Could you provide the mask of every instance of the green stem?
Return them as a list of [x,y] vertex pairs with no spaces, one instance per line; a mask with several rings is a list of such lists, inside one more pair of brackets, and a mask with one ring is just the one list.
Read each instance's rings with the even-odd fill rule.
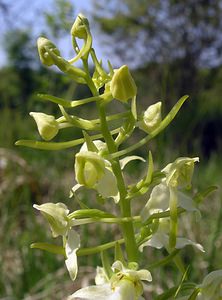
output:
[[[117,180],[117,183],[120,196],[120,201],[119,201],[121,213],[121,217],[131,217],[131,210],[130,201],[126,200],[127,193],[122,173],[120,165],[118,158],[111,160],[112,168]],[[131,221],[122,225],[123,236],[125,240],[126,250],[128,257],[129,261],[137,261],[137,257],[138,251],[135,239],[133,224]],[[107,145],[110,154],[114,153],[118,150],[112,136],[110,133],[106,120],[106,116],[105,109],[103,103],[97,103],[98,108],[100,116],[101,124],[101,129],[102,133]]]
[[162,266],[163,266],[167,264],[172,261],[172,260],[180,251],[180,249],[176,249],[173,251],[167,256],[161,260],[153,263],[149,265],[148,266],[149,271],[151,269],[152,269]]
[[39,94],[37,95],[40,99],[50,101],[54,103],[59,104],[67,108],[72,108],[83,105],[87,104],[87,103],[99,101],[101,100],[108,101],[110,100],[112,96],[111,93],[108,93],[94,97],[91,97],[83,99],[77,100],[66,100],[62,98],[61,98],[46,94]]
[[171,250],[175,248],[176,244],[177,230],[178,225],[177,224],[178,215],[177,214],[177,192],[176,188],[172,187],[170,187],[170,199],[169,203],[170,209],[170,229],[169,242],[169,246]]
[[[59,127],[62,128],[76,126],[76,125],[74,122],[77,121],[87,124],[91,123],[91,125],[87,127],[91,128],[86,130],[91,130],[91,129],[95,130],[97,129],[98,131],[98,127],[100,123],[100,119],[94,119],[88,120],[84,119],[71,115],[69,115],[69,116],[71,120],[71,123],[65,123],[66,122],[66,118],[63,116],[62,116],[55,120],[59,123]],[[128,112],[121,112],[123,113],[119,113],[107,116],[106,118],[107,122],[109,122],[115,120],[126,118],[129,114]],[[73,123],[72,120],[74,121]],[[67,125],[69,124],[69,126]]]
[[[122,173],[118,157],[114,159],[110,160],[114,174],[117,180],[117,184],[120,196],[120,201],[119,201],[121,213],[121,217],[131,217],[131,208],[130,201],[126,200],[127,193]],[[138,251],[135,238],[134,232],[133,221],[122,224],[122,229],[124,240],[125,240],[126,250],[129,261],[137,261]],[[104,101],[100,101],[96,103],[98,109],[101,125],[101,131],[106,143],[110,154],[114,153],[118,150],[114,140],[108,127],[105,110],[105,106],[106,102]],[[89,72],[88,65],[87,61],[83,60],[84,68],[87,75],[86,81],[94,97],[98,96],[98,92],[93,82]]]
[[82,256],[89,255],[101,252],[110,248],[115,247],[116,243],[117,242],[120,244],[123,244],[125,242],[124,239],[118,239],[120,240],[111,242],[100,245],[93,247],[79,249],[77,252],[77,256]]
[[[72,222],[72,226],[77,226],[85,224],[96,223],[102,223],[119,224],[131,222],[141,222],[141,217],[139,216],[134,216],[134,217],[116,218],[90,218],[74,219]],[[69,217],[70,221],[72,219],[72,215],[70,213]]]
[[[47,150],[60,150],[73,147],[84,143],[85,141],[85,139],[84,138],[80,138],[78,139],[65,142],[46,142],[42,141],[26,140],[20,140],[16,141],[15,145],[18,146],[23,146],[32,148],[36,149]],[[101,134],[95,134],[97,135],[92,135],[91,138],[93,140],[103,138],[103,135]],[[118,128],[111,131],[111,134],[115,134],[118,133],[119,129],[120,128]]]

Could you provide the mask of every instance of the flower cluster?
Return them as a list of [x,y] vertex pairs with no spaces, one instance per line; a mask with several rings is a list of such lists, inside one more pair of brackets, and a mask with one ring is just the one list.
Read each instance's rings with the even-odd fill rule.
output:
[[[72,280],[76,279],[78,272],[78,256],[101,253],[101,261],[102,267],[98,266],[95,281],[96,285],[85,287],[73,293],[67,300],[79,299],[134,300],[143,299],[145,283],[151,285],[152,277],[150,271],[143,268],[141,256],[147,251],[147,247],[152,247],[158,249],[165,248],[162,260],[155,262],[147,262],[151,266],[157,268],[167,264],[175,264],[181,273],[181,279],[186,277],[185,269],[182,261],[179,257],[180,251],[187,246],[193,246],[197,251],[204,252],[202,245],[181,235],[180,226],[180,216],[188,214],[200,214],[198,207],[198,202],[192,189],[192,178],[195,164],[200,161],[198,157],[180,157],[165,167],[158,169],[154,168],[153,157],[150,151],[147,159],[130,153],[146,144],[164,130],[172,121],[188,97],[184,95],[164,117],[161,111],[162,103],[158,102],[151,105],[142,113],[137,113],[136,100],[137,88],[135,82],[126,64],[115,70],[108,61],[108,71],[98,59],[92,45],[92,36],[87,18],[80,13],[76,19],[71,29],[71,37],[75,56],[69,60],[62,57],[61,53],[51,41],[44,37],[40,37],[37,42],[39,56],[42,63],[46,66],[55,66],[62,72],[78,83],[87,85],[92,93],[91,97],[83,99],[68,100],[45,94],[38,95],[40,98],[58,105],[60,115],[56,117],[42,112],[34,112],[30,113],[36,123],[42,141],[20,140],[16,144],[37,149],[50,150],[60,150],[81,145],[79,151],[75,154],[73,179],[75,183],[70,192],[70,197],[76,200],[82,188],[89,190],[101,200],[95,206],[92,200],[89,207],[79,199],[80,209],[72,211],[63,203],[44,203],[33,207],[39,210],[49,225],[53,238],[61,238],[61,246],[42,242],[32,244],[31,248],[36,248],[63,255],[66,266]],[[74,228],[85,224],[89,225],[96,222],[118,225],[122,238],[104,243],[92,246],[80,242],[80,236]],[[188,289],[189,296],[180,299],[222,299],[221,288],[222,270],[210,273],[200,285],[191,284]],[[131,184],[127,184],[124,167],[133,160],[141,161],[145,175]],[[59,131],[69,127],[76,127],[82,130],[82,138],[66,141],[52,141],[57,135],[59,140]],[[98,119],[85,119],[75,114],[75,108],[89,103],[95,104],[98,115]],[[112,101],[114,108],[117,100],[123,111],[111,115],[107,113],[107,107]],[[126,146],[126,141],[134,135],[134,142],[137,137],[135,130],[142,130],[144,137],[130,146]],[[147,199],[146,204],[138,200],[139,211],[135,216],[132,206],[132,200],[140,197]],[[161,295],[161,299],[171,299],[175,298],[183,285],[183,280],[180,287],[175,286],[176,294],[167,292]],[[112,212],[107,211],[106,201],[110,201],[114,208]],[[75,66],[76,61],[82,61],[83,69]],[[93,74],[89,68],[89,60],[93,62]],[[114,258],[114,263],[110,263],[110,257]],[[80,38],[82,47],[77,43]],[[114,248],[114,255],[109,254]],[[201,197],[207,196],[205,191]]]

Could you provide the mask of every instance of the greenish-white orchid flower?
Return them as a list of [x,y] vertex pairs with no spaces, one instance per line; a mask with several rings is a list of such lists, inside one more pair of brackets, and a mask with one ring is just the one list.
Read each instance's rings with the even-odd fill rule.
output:
[[169,164],[161,171],[166,174],[166,184],[171,187],[182,188],[190,187],[191,186],[191,182],[194,169],[194,164],[195,162],[199,162],[199,158],[197,157],[193,158],[185,157],[181,157],[177,159],[172,163]]
[[99,140],[93,141],[93,143],[98,150],[98,152],[88,151],[86,142],[84,143],[80,149],[79,153],[76,155],[75,166],[76,181],[79,183],[73,187],[72,190],[74,192],[82,186],[86,186],[94,189],[105,198],[112,197],[118,197],[118,191],[116,179],[113,173],[110,162],[104,159],[100,154],[106,147],[105,143]]
[[190,299],[203,300],[222,300],[222,270],[217,270],[208,274],[204,279],[202,283],[202,284],[196,286],[196,288],[191,295],[188,295],[178,298],[178,300],[186,300]]
[[[162,212],[169,210],[170,192],[169,188],[166,183],[166,179],[163,179],[162,182],[154,187],[146,204],[141,213],[141,217],[143,221],[147,221],[148,217],[155,213]],[[179,191],[177,191],[178,199],[177,206],[182,208],[189,212],[198,212],[198,210],[195,205],[195,203],[192,198],[183,193]]]
[[160,183],[154,187],[146,204],[141,213],[141,217],[144,222],[154,213],[162,212],[170,209],[170,199],[171,195],[170,190],[173,190],[176,196],[177,200],[176,206],[184,209],[189,212],[199,212],[195,205],[195,203],[192,198],[188,196],[178,189],[190,186],[194,167],[194,163],[200,159],[198,158],[193,158],[181,157],[174,162],[167,165],[162,171],[166,176]]
[[199,284],[200,292],[197,297],[198,300],[222,300],[222,270],[217,270],[208,274],[204,279],[201,285],[200,286]]
[[[145,299],[141,296],[143,292],[143,288],[142,281],[146,281],[150,282],[152,279],[150,272],[147,270],[140,270],[126,269],[120,261],[116,261],[112,266],[113,270],[118,271],[111,277],[110,281],[106,281],[102,275],[103,281],[99,280],[99,284],[101,282],[103,283],[94,286],[90,286],[79,290],[70,296],[67,300],[81,299],[88,300],[98,300],[96,299],[105,300],[140,300]],[[99,270],[100,274],[101,272],[100,268]]]
[[46,219],[49,223],[53,238],[60,236],[58,235],[65,236],[66,236],[70,226],[69,225],[69,221],[68,217],[69,211],[67,207],[64,203],[43,203],[45,204],[38,205],[34,204],[33,207],[41,212],[41,213]]
[[105,161],[98,153],[91,151],[80,151],[80,152],[76,154],[75,166],[75,170],[76,180],[79,184],[83,185],[89,188],[93,188],[104,175],[105,173]]
[[[82,186],[86,186],[95,189],[103,198],[107,198],[112,197],[116,203],[119,201],[119,194],[117,185],[117,181],[112,169],[111,163],[107,160],[102,157],[100,153],[106,149],[106,144],[100,140],[96,140],[92,142],[98,150],[97,152],[88,151],[86,142],[83,144],[79,152],[76,156],[75,166],[76,180],[79,183],[72,188],[71,193],[76,191]],[[128,156],[120,160],[120,165],[122,170],[131,160],[140,160],[145,161],[144,159],[138,156]]]
[[68,217],[69,211],[66,205],[62,203],[46,203],[41,205],[34,205],[32,206],[41,212],[41,213],[46,219],[49,223],[52,232],[52,236],[54,237],[62,236],[65,249],[66,258],[65,263],[69,273],[72,280],[75,280],[78,270],[77,257],[76,253],[80,246],[80,237],[75,231],[71,229],[72,224],[72,220],[69,220]]
[[[164,247],[164,248],[169,249],[169,239],[170,223],[169,218],[159,219],[159,226],[157,230],[152,236],[149,240],[140,245],[139,249],[142,253],[144,247],[147,246],[153,247],[157,249],[160,249]],[[190,245],[202,252],[206,252],[205,251],[201,244],[195,242],[183,237],[177,237],[176,239],[176,243],[175,248],[177,249],[181,249],[185,247],[186,246]]]

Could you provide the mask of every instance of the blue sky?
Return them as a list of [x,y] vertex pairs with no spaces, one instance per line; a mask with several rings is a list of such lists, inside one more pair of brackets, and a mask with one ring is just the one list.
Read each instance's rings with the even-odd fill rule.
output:
[[[3,3],[7,3],[10,8],[10,16],[12,16],[12,22],[7,21],[7,15],[0,17],[0,29],[1,27],[0,36],[0,67],[6,63],[6,55],[3,49],[3,41],[5,32],[9,28],[17,27],[26,29],[31,27],[32,35],[36,40],[39,35],[39,32],[44,29],[44,12],[53,10],[53,4],[54,0],[37,0],[33,1],[31,6],[29,0],[16,0],[18,1],[10,0],[3,0]],[[85,14],[90,20],[90,12],[92,5],[92,0],[73,0],[72,2],[74,6],[76,15],[81,12]],[[92,32],[94,39],[94,47],[96,50],[98,56],[104,58],[101,48],[99,45],[99,41],[97,40],[95,32],[92,27]],[[69,42],[68,37],[60,42],[59,47],[66,49],[71,49]],[[65,55],[70,55],[69,51],[61,51]],[[75,16],[72,17],[75,18]]]

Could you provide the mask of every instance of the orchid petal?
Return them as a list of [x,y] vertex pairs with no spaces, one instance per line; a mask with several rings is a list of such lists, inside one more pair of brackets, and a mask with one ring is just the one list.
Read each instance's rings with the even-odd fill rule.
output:
[[80,289],[70,296],[69,296],[67,300],[77,300],[75,299],[84,300],[108,300],[112,294],[112,291],[109,284],[107,284],[105,285],[91,286]]
[[99,179],[99,180],[95,187],[99,194],[101,194],[103,198],[113,197],[117,196],[118,192],[118,190],[116,178],[113,173],[112,171],[107,168],[105,168],[105,172],[103,177]]
[[106,274],[104,270],[104,268],[97,266],[96,273],[95,281],[96,285],[100,285],[104,284],[108,282],[108,279]]
[[132,155],[134,156],[128,156],[120,160],[120,164],[122,171],[128,163],[134,160],[140,160],[144,162],[146,161],[143,157]]
[[80,246],[80,238],[78,234],[73,230],[71,230],[68,232],[68,236],[65,248],[65,250],[67,258],[65,261],[66,266],[69,272],[70,276],[72,280],[75,280],[78,270],[77,258],[77,254],[76,253]]
[[188,239],[184,238],[178,237],[176,241],[176,245],[175,248],[178,249],[184,248],[185,246],[190,245],[191,245],[196,248],[202,252],[206,252],[205,251],[202,245],[198,243],[196,243]]
[[200,294],[199,294],[197,299],[200,300],[221,300],[222,298],[222,270],[217,270],[208,274],[204,279],[201,285],[199,285],[199,286],[201,290]]
[[154,209],[156,211],[154,212],[160,211],[164,211],[168,209],[169,207],[169,199],[170,195],[169,190],[165,182],[162,182],[154,187],[146,204],[141,213],[141,215],[142,221],[146,221],[148,218],[153,212]]
[[66,235],[68,228],[68,220],[67,216],[69,212],[66,205],[62,203],[44,203],[46,204],[38,205],[34,204],[33,207],[41,212],[44,217],[46,218],[49,223],[52,233],[53,237],[58,237],[56,236],[62,235],[62,236]]

